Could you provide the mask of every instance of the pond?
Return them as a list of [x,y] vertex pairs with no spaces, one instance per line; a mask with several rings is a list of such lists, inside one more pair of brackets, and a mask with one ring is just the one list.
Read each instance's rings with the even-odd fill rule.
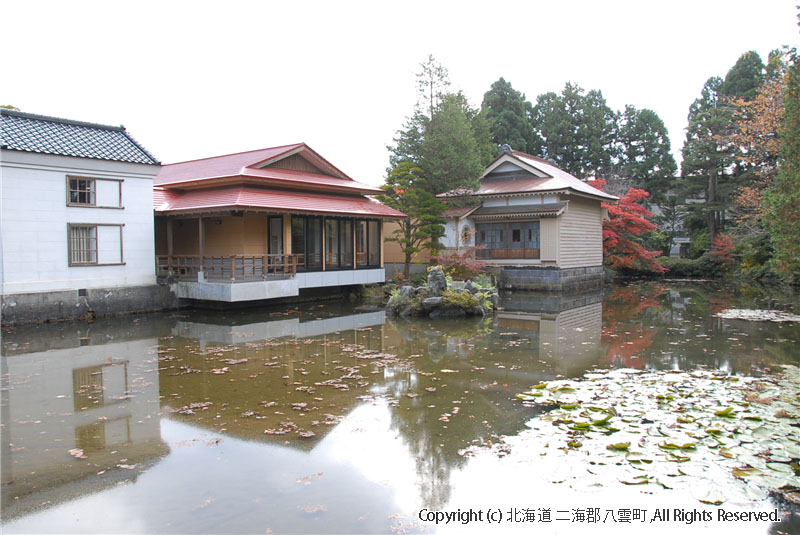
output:
[[[611,471],[620,461],[598,462],[556,445],[555,427],[544,419],[551,407],[521,402],[517,395],[538,384],[582,377],[588,372],[621,368],[647,371],[712,370],[725,375],[759,378],[800,363],[800,324],[721,319],[714,314],[730,308],[786,308],[798,305],[792,296],[770,297],[756,290],[691,283],[635,283],[601,293],[562,297],[522,293],[504,295],[496,317],[470,320],[404,320],[344,303],[307,304],[255,311],[193,311],[4,329],[2,345],[2,533],[403,533],[495,530],[558,533],[590,529],[598,532],[707,530],[749,533],[800,533],[792,503],[756,493],[727,469],[711,464],[681,488],[623,484]],[[709,484],[726,499],[719,506],[699,501]],[[720,511],[764,513],[740,522],[718,516]]]

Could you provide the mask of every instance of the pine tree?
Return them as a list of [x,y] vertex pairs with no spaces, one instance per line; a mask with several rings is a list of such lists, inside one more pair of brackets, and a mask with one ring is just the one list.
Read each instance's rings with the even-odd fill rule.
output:
[[444,235],[444,220],[440,217],[445,208],[444,204],[428,191],[422,169],[407,161],[402,161],[389,172],[386,182],[381,188],[384,192],[376,196],[377,200],[388,206],[406,213],[406,218],[399,221],[397,229],[384,240],[398,243],[404,255],[404,278],[408,279],[411,263],[418,252],[426,250],[434,256],[442,247],[438,239]]

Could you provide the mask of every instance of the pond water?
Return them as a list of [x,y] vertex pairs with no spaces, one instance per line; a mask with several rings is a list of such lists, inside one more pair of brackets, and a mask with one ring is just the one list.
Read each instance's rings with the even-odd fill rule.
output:
[[[744,376],[757,376],[800,363],[800,324],[719,319],[714,314],[728,308],[796,308],[796,298],[694,283],[636,283],[602,293],[565,297],[518,293],[502,296],[502,310],[490,318],[470,320],[406,320],[387,318],[384,313],[337,302],[235,312],[195,311],[3,329],[1,364],[2,468],[2,533],[388,533],[504,530],[553,533],[693,529],[750,533],[799,533],[796,517],[786,502],[710,505],[699,502],[690,490],[631,486],[594,479],[582,486],[552,471],[581,469],[566,456],[547,458],[522,438],[545,408],[526,406],[515,397],[541,381],[580,377],[597,369],[684,370],[707,368]],[[782,521],[723,522],[717,518],[719,507],[779,513]],[[704,477],[723,489],[738,482],[722,470]],[[681,511],[713,514],[713,519],[674,517]]]

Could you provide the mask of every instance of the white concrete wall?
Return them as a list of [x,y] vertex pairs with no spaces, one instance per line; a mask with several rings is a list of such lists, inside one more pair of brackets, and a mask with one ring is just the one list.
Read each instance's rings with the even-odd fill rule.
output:
[[[152,181],[160,166],[127,163],[3,150],[0,163],[0,223],[0,282],[3,294],[28,293],[93,288],[136,286],[155,284]],[[68,223],[123,225],[120,238],[119,227],[98,227],[99,262],[113,264],[123,261],[125,265],[68,266]],[[97,181],[98,204],[110,207],[83,207],[67,206],[67,175],[84,177],[117,179],[123,182]],[[121,238],[124,250],[121,260],[118,247]],[[122,206],[118,208],[119,202],[119,186],[122,190]]]

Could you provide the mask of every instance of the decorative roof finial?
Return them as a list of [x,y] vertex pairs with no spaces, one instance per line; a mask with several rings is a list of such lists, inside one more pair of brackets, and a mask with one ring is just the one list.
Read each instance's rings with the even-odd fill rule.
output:
[[502,144],[501,147],[501,152],[505,152],[510,154],[513,152],[512,149],[509,144]]

